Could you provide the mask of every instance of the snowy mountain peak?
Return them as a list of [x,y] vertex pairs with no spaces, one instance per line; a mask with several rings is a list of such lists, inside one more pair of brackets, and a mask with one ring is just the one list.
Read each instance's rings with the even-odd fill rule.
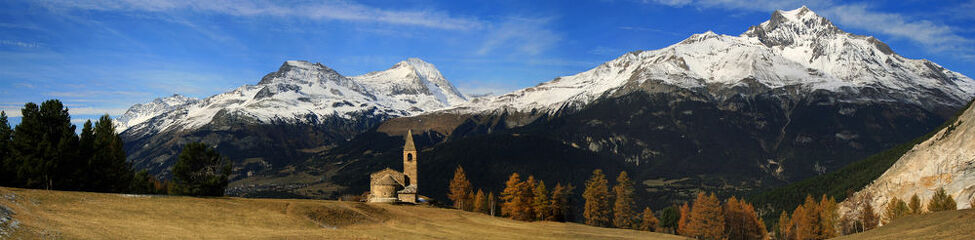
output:
[[449,82],[446,79],[434,65],[417,58],[409,58],[409,59],[399,62],[387,70],[368,73],[358,76],[352,77],[354,80],[377,90],[388,93],[397,98],[413,98],[413,96],[420,95],[432,96],[442,106],[448,106],[457,104],[467,102],[467,98],[461,93]]
[[564,108],[583,105],[601,97],[615,95],[658,84],[688,89],[713,88],[726,88],[757,85],[771,89],[793,87],[808,92],[824,90],[855,98],[859,101],[885,101],[908,102],[934,109],[944,106],[961,106],[975,95],[975,81],[965,76],[945,69],[929,61],[904,58],[876,38],[843,32],[828,20],[805,7],[788,11],[775,11],[769,20],[751,28],[739,36],[722,35],[710,31],[693,35],[678,43],[658,50],[631,52],[579,74],[557,78],[539,85],[488,99],[481,99],[455,107],[450,110],[479,112],[506,109],[526,112],[545,111],[557,111]]
[[317,123],[335,118],[352,119],[368,115],[382,118],[415,115],[468,101],[432,64],[412,58],[401,62],[389,69],[353,77],[347,77],[320,63],[296,60],[285,61],[278,70],[265,75],[257,85],[245,85],[231,91],[215,95],[202,100],[190,99],[177,95],[134,106],[127,115],[119,118],[119,130],[131,129],[137,135],[151,134],[168,130],[195,129],[211,123],[218,115],[267,123]]
[[142,104],[137,104],[132,106],[122,115],[114,120],[117,132],[121,132],[131,127],[147,121],[164,113],[183,106],[199,102],[199,99],[187,97],[177,94],[162,98],[157,98],[148,103]]

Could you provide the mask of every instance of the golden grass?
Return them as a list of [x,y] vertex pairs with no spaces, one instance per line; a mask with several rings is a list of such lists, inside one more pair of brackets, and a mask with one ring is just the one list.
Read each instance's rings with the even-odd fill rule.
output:
[[971,209],[947,211],[919,215],[909,216],[897,219],[891,223],[873,230],[861,233],[840,237],[835,239],[880,239],[884,240],[899,239],[913,239],[924,240],[922,239],[940,240],[963,239],[968,240],[975,239],[975,210]]
[[673,235],[617,229],[599,228],[573,223],[539,222],[522,222],[461,211],[418,206],[399,206],[336,201],[184,197],[166,196],[147,196],[0,188],[0,203],[16,212],[13,218],[19,222],[11,237],[15,239],[55,238],[76,239],[472,239],[684,239]]

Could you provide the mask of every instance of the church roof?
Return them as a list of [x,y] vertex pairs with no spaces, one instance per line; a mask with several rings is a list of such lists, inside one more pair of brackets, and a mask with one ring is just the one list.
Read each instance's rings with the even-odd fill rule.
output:
[[396,181],[389,175],[385,175],[377,181],[376,182],[375,184],[380,185],[401,185]]
[[399,191],[396,192],[398,193],[410,193],[414,194],[417,193],[417,189],[416,185],[410,184],[412,185],[407,186],[403,189]]
[[405,140],[404,151],[416,151],[415,145],[412,136],[412,130],[408,130],[408,132],[406,136],[405,135]]

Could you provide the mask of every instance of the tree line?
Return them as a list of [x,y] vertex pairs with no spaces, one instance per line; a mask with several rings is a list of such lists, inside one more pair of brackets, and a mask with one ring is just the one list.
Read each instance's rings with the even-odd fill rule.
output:
[[145,170],[135,171],[127,160],[122,141],[110,116],[102,115],[94,124],[89,120],[83,124],[80,134],[76,133],[77,126],[71,123],[70,111],[58,99],[46,100],[39,106],[34,103],[26,103],[21,110],[21,123],[11,129],[6,112],[0,111],[0,185],[9,187],[60,190],[118,193],[142,193],[209,196],[222,196],[231,171],[230,161],[203,143],[190,143],[185,146],[172,170],[173,181],[160,181]]

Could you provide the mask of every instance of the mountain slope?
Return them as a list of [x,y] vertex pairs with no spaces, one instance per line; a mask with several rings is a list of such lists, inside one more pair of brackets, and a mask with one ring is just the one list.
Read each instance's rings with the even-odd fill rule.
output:
[[137,125],[150,120],[155,117],[186,105],[193,104],[199,101],[199,99],[186,97],[178,94],[171,95],[173,96],[162,98],[157,98],[148,103],[142,104],[137,104],[132,106],[122,115],[115,119],[115,126],[117,131],[122,132],[133,126]]
[[860,191],[856,195],[868,194],[873,197],[871,203],[877,209],[884,209],[889,201],[895,197],[906,201],[916,194],[926,203],[938,188],[945,188],[948,194],[956,200],[958,209],[970,208],[971,202],[975,200],[975,107],[969,107],[954,121],[928,139],[918,144],[900,158],[877,179]]
[[127,129],[122,134],[130,159],[138,167],[147,167],[156,172],[164,172],[172,162],[180,146],[187,142],[200,141],[213,145],[239,163],[241,174],[284,166],[287,162],[300,160],[325,147],[345,141],[389,118],[414,115],[466,102],[466,97],[445,79],[433,65],[418,59],[408,59],[387,70],[348,78],[321,64],[302,61],[286,61],[277,71],[267,74],[257,85],[244,85],[234,90],[199,100],[186,101],[182,104],[159,108],[151,113],[131,117],[124,115],[120,120],[135,119],[140,121],[125,121]]

